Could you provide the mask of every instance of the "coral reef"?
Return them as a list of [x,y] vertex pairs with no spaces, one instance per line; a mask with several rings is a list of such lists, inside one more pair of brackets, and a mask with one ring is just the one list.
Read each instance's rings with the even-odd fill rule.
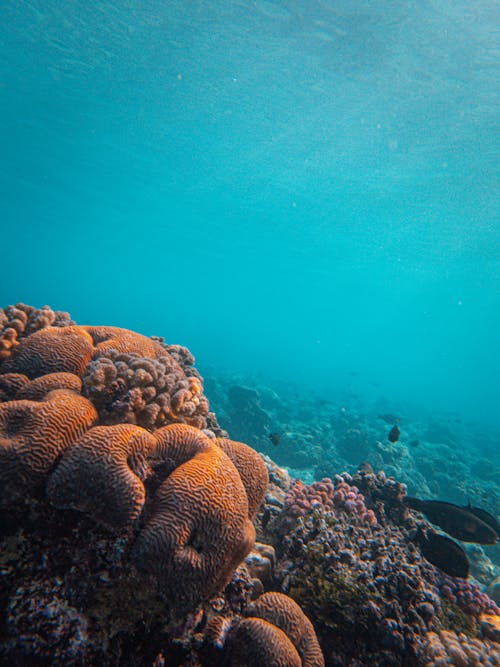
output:
[[[0,663],[16,666],[125,665],[145,667],[323,667],[477,665],[499,665],[500,611],[476,581],[448,577],[423,557],[416,537],[430,528],[426,520],[405,506],[406,481],[411,475],[421,483],[415,460],[404,443],[386,443],[359,414],[310,400],[293,416],[277,392],[253,389],[232,381],[224,409],[233,440],[219,426],[203,392],[203,381],[188,349],[115,327],[77,326],[66,314],[17,304],[0,312]],[[308,485],[244,443],[239,429],[249,431],[249,441],[286,458],[267,438],[279,422],[283,443],[291,445],[291,456],[321,477]],[[495,566],[484,549],[469,547],[475,575],[496,594]],[[454,434],[435,424],[422,432],[448,450]],[[335,474],[365,455],[371,463],[357,472]],[[381,471],[378,464],[395,471],[407,466],[400,482]],[[315,427],[306,433],[304,420],[315,418]],[[464,461],[458,458],[450,463],[463,472]],[[319,472],[332,469],[332,479]],[[402,439],[411,437],[402,425]]]
[[[352,477],[347,474],[308,485],[295,481],[286,496],[282,512],[267,529],[270,539],[278,533],[275,543],[277,560],[274,572],[281,589],[291,595],[314,621],[325,653],[327,664],[336,665],[366,664],[377,665],[427,664],[430,654],[429,633],[447,632],[474,652],[475,641],[481,637],[482,614],[499,614],[496,605],[472,582],[452,578],[438,570],[424,559],[414,541],[416,530],[422,520],[405,511],[402,499],[406,488],[381,474],[362,473]],[[499,657],[498,648],[484,637],[481,642],[483,652]],[[453,652],[446,653],[452,665]]]

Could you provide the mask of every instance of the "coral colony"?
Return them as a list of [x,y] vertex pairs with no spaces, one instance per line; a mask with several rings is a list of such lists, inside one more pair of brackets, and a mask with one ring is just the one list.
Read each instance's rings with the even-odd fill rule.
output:
[[405,502],[406,486],[366,465],[353,475],[339,474],[308,484],[290,478],[287,472],[245,444],[231,439],[212,413],[192,357],[187,349],[112,326],[78,326],[65,313],[20,304],[0,310],[0,601],[2,608],[0,662],[10,665],[96,665],[273,667],[499,665],[500,610],[474,581],[449,575],[425,558],[417,537],[431,529],[427,520]]

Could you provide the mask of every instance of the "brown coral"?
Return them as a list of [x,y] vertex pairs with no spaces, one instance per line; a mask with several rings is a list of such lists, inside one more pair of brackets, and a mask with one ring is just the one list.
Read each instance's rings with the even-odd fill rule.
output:
[[228,664],[232,667],[303,667],[299,654],[293,644],[284,632],[272,624],[262,619],[256,618],[248,618],[240,620],[229,634],[227,642]]
[[89,364],[83,377],[84,393],[95,403],[103,423],[115,423],[120,422],[135,423],[151,430],[172,422],[184,422],[199,428],[205,427],[209,407],[207,399],[203,396],[201,381],[196,377],[186,377],[181,367],[161,346],[161,354],[156,360],[134,353],[99,350],[99,356]]
[[148,467],[146,461],[147,456],[152,452],[156,444],[154,436],[138,426],[122,424],[113,426],[97,426],[91,429],[74,445],[68,450],[52,475],[47,486],[48,496],[53,505],[59,508],[69,508],[84,511],[99,523],[111,529],[126,526],[135,520],[140,513],[145,501],[146,493],[142,480]]
[[12,372],[25,374],[31,379],[50,373],[59,372],[68,372],[81,376],[93,353],[93,342],[91,337],[82,327],[74,326],[68,326],[63,328],[55,327],[47,327],[22,339],[12,353],[4,362],[2,366],[2,372]]
[[40,310],[22,303],[19,303],[14,306],[12,305],[0,310],[0,363],[4,359],[10,356],[11,352],[18,344],[20,339],[48,326],[63,327],[73,324],[68,313],[60,311],[53,311],[49,306],[43,306]]
[[29,381],[20,388],[16,395],[16,399],[40,400],[51,391],[58,389],[66,389],[80,394],[82,387],[82,383],[80,378],[76,374],[65,372],[59,372],[57,373],[51,373],[39,377]]
[[81,326],[80,328],[84,330],[91,336],[98,356],[110,350],[114,350],[123,353],[134,353],[144,357],[153,359],[162,355],[163,349],[159,343],[143,335],[127,329],[110,326]]
[[31,380],[26,375],[19,373],[10,373],[0,374],[0,401],[27,399],[28,400],[40,400],[48,393],[56,389],[66,389],[77,393],[81,393],[82,383],[79,377],[72,373],[60,372],[62,373],[50,373]]
[[0,374],[0,401],[4,401],[13,400],[17,398],[20,391],[24,387],[30,382],[28,377],[26,375],[19,373],[7,373],[3,374]]
[[216,438],[215,442],[229,457],[237,469],[243,482],[247,493],[249,509],[249,515],[252,519],[257,513],[265,496],[268,487],[269,477],[266,466],[261,456],[253,449],[244,443],[224,438]]
[[201,601],[224,587],[230,578],[234,569],[250,550],[255,538],[255,530],[248,518],[248,503],[244,486],[236,469],[225,453],[206,436],[192,427],[179,424],[158,429],[155,433],[158,444],[156,457],[177,467],[160,486],[155,497],[151,516],[139,535],[133,550],[133,557],[137,566],[156,575],[165,594],[178,613],[195,608]]
[[10,401],[0,404],[0,501],[6,503],[22,495],[42,482],[59,456],[89,428],[97,420],[97,414],[92,404],[82,396],[66,390],[57,390],[49,393],[42,401],[18,400]]
[[278,627],[289,637],[300,655],[303,667],[324,667],[324,659],[312,624],[297,603],[289,597],[279,592],[269,592],[263,594],[249,606],[248,612],[249,616],[261,618]]

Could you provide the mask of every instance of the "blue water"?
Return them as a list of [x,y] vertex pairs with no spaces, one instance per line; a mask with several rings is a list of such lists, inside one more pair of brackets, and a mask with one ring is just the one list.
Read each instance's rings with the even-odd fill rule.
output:
[[17,301],[69,311],[79,323],[105,323],[128,327],[189,346],[201,366],[266,373],[323,391],[346,386],[373,400],[379,397],[418,403],[428,409],[457,411],[464,417],[493,424],[498,417],[500,299],[499,158],[498,3],[493,0],[359,0],[257,1],[3,0],[0,7],[0,133],[1,307]]

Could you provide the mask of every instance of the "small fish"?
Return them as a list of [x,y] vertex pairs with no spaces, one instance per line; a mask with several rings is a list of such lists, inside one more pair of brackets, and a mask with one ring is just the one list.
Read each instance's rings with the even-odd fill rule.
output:
[[383,415],[378,415],[378,418],[383,420],[384,421],[388,424],[392,424],[396,423],[396,424],[400,422],[400,418],[392,414],[381,414]]
[[282,435],[278,432],[274,432],[269,434],[269,439],[274,446],[276,446],[280,444]]
[[474,513],[463,507],[443,501],[429,500],[422,500],[407,496],[403,501],[411,508],[424,514],[430,522],[438,526],[444,531],[453,537],[462,541],[487,545],[495,544],[499,536],[491,526]]
[[398,426],[394,425],[390,431],[388,435],[388,440],[392,443],[396,442],[399,440],[400,434],[400,430]]
[[372,465],[368,462],[367,461],[363,461],[358,467],[357,471],[362,474],[374,474],[374,471]]
[[408,444],[412,447],[416,447],[419,446],[420,442],[418,439],[413,439],[415,440],[411,440]]
[[469,560],[465,551],[460,545],[450,538],[446,536],[433,531],[429,531],[424,535],[420,534],[415,541],[419,544],[421,552],[425,559],[438,568],[447,574],[453,577],[467,578],[469,574],[470,566]]

